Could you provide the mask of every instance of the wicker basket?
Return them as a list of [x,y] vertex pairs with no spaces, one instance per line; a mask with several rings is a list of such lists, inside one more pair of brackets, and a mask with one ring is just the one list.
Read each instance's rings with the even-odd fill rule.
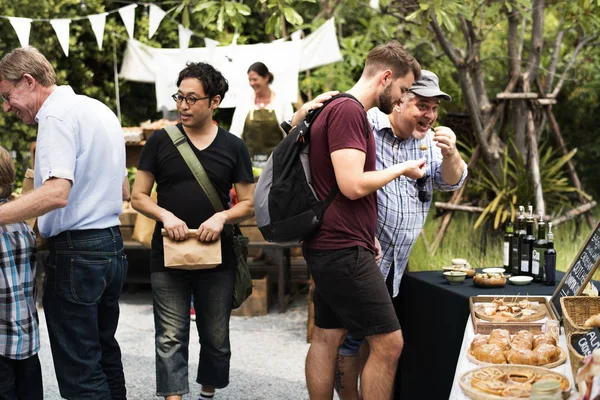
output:
[[560,301],[562,310],[565,333],[567,337],[571,334],[576,333],[588,333],[591,329],[584,326],[584,322],[590,317],[597,314],[600,314],[600,297],[576,296],[565,296],[560,298]]
[[576,332],[571,334],[566,335],[567,343],[567,347],[569,355],[573,377],[575,379],[578,369],[582,367],[583,365],[584,356],[583,356],[576,351],[572,345],[572,341],[573,337],[577,338],[583,335],[588,332]]

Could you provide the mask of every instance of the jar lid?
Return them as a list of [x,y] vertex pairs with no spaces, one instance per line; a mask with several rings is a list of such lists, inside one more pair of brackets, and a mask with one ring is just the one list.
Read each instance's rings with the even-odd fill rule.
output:
[[561,391],[561,387],[560,382],[553,380],[542,380],[537,382],[532,385],[532,393],[544,394],[549,393],[553,393],[559,391]]

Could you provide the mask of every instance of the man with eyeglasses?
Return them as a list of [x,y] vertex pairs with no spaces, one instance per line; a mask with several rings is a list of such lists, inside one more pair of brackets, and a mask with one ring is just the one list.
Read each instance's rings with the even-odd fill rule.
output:
[[[241,139],[214,124],[212,120],[213,114],[228,90],[228,83],[221,73],[208,64],[191,62],[181,71],[177,80],[178,92],[172,96],[182,121],[175,126],[183,134],[217,192],[225,211],[217,212],[165,129],[153,132],[142,150],[132,194],[132,205],[136,210],[157,221],[152,241],[151,278],[154,305],[156,373],[156,394],[168,400],[181,400],[182,395],[189,392],[188,377],[188,352],[190,325],[190,303],[193,294],[197,330],[201,345],[196,382],[201,385],[199,399],[213,399],[216,388],[225,388],[229,383],[230,356],[229,323],[232,304],[236,260],[233,248],[231,224],[242,221],[254,215],[253,203],[254,181],[249,153]],[[191,229],[197,229],[197,240],[209,242],[221,238],[222,264],[213,269],[189,270],[165,268],[162,232],[163,227],[171,239],[180,240],[187,238]],[[234,185],[239,201],[229,209],[229,191]],[[157,185],[158,203],[154,203],[149,197],[155,181]]]
[[[467,167],[456,148],[456,136],[450,128],[442,126],[434,127],[436,121],[441,100],[451,101],[451,97],[440,90],[438,77],[432,71],[422,70],[421,79],[415,81],[401,103],[394,105],[392,112],[388,116],[376,108],[371,109],[367,114],[374,133],[377,152],[377,170],[381,170],[395,164],[409,160],[427,158],[427,171],[424,177],[416,180],[401,176],[387,184],[377,192],[378,206],[377,237],[381,247],[381,257],[379,265],[390,294],[394,297],[398,296],[401,278],[407,263],[411,249],[416,241],[425,222],[431,204],[433,188],[443,191],[454,191],[461,187],[467,175]],[[362,340],[357,340],[347,337],[339,350],[336,375],[336,389],[341,400],[360,399],[357,384],[361,362],[358,356]]]
[[76,94],[70,86],[57,86],[55,71],[47,59],[34,47],[16,49],[0,59],[0,90],[4,113],[12,112],[26,123],[38,125],[34,180],[35,190],[0,207],[0,225],[37,217],[40,236],[47,238],[49,253],[43,303],[56,375],[61,395],[70,399],[126,399],[126,390],[120,349],[115,337],[119,316],[119,299],[127,271],[128,265],[119,228],[123,197],[129,197],[129,188],[126,177],[124,136],[118,119],[106,105],[89,97]]

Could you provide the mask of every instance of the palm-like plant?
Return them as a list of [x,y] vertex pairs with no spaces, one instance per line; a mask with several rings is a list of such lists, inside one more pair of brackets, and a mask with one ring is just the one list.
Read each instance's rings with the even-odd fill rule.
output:
[[[480,173],[474,177],[472,183],[474,190],[492,199],[474,224],[476,230],[486,220],[493,219],[493,228],[497,229],[509,219],[514,220],[519,204],[527,204],[532,202],[534,198],[534,189],[530,174],[521,154],[513,143],[509,142],[503,152],[503,166],[501,178],[497,178],[484,164],[480,165]],[[590,196],[570,185],[563,166],[576,154],[576,149],[565,155],[558,157],[550,146],[543,144],[540,149],[540,173],[545,202],[548,210],[555,210],[572,206],[571,194],[578,192],[589,200]]]

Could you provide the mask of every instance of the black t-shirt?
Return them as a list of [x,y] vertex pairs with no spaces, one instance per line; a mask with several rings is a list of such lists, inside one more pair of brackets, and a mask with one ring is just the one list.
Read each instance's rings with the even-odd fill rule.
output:
[[[168,210],[185,222],[190,229],[196,229],[215,213],[213,206],[167,133],[164,129],[154,132],[143,147],[140,157],[138,169],[153,173],[157,185],[158,205]],[[233,184],[239,182],[254,182],[249,152],[241,139],[219,127],[216,137],[206,149],[200,151],[188,140],[189,145],[198,158],[216,189],[225,209],[229,208],[229,192]],[[160,231],[163,227],[162,222],[157,221],[152,241],[151,272],[165,270],[162,240]],[[222,252],[223,266],[234,265],[235,260],[230,235],[222,234]],[[182,125],[176,125],[186,137]]]

